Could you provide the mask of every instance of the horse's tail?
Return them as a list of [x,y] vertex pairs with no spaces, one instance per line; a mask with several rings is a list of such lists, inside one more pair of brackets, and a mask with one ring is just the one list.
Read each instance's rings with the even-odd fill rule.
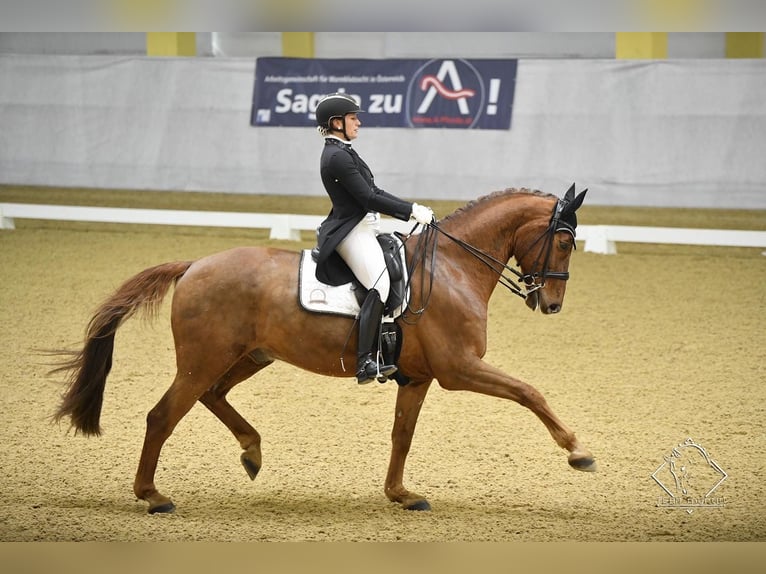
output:
[[170,288],[191,266],[191,261],[179,261],[159,265],[142,271],[122,284],[98,309],[88,324],[83,348],[79,351],[56,351],[51,354],[70,356],[55,367],[50,373],[69,372],[68,384],[59,407],[53,416],[53,420],[57,422],[70,415],[72,427],[87,436],[101,434],[99,423],[106,380],[111,368],[115,334],[119,326],[138,311],[142,310],[151,318],[156,317],[161,303]]

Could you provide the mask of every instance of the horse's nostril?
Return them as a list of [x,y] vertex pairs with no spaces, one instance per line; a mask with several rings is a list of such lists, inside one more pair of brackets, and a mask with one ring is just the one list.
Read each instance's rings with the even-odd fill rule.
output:
[[552,314],[558,313],[561,309],[561,305],[557,304],[553,304],[548,307],[548,311],[551,315]]

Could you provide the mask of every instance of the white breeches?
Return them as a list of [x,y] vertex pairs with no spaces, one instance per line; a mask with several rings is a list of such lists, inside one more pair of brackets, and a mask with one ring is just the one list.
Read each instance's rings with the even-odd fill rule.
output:
[[382,250],[377,240],[376,235],[379,225],[379,214],[370,212],[366,215],[350,232],[338,246],[336,250],[352,271],[361,284],[367,289],[376,289],[380,295],[381,299],[385,304],[390,290],[390,282]]

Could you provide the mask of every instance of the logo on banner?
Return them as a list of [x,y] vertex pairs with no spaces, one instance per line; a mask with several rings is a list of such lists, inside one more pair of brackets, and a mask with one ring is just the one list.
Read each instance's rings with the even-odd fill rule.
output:
[[684,508],[690,515],[696,508],[725,507],[725,497],[713,496],[714,491],[724,482],[728,475],[709,455],[703,447],[689,438],[671,450],[670,454],[663,457],[663,463],[650,475],[667,496],[660,496],[656,506],[660,507]]
[[489,79],[491,97],[485,98],[486,89],[480,73],[465,60],[431,60],[421,67],[413,76],[408,87],[406,117],[411,127],[441,127],[472,128],[483,114],[493,115],[497,113],[497,103],[500,87],[500,78]]

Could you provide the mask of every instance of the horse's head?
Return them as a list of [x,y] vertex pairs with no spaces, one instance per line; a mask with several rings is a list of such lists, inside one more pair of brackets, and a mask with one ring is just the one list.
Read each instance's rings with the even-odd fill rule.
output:
[[541,216],[533,218],[519,229],[516,239],[516,252],[522,254],[516,257],[523,274],[523,280],[527,289],[526,304],[533,311],[539,307],[543,314],[555,314],[561,310],[566,288],[566,282],[569,276],[568,269],[572,251],[575,247],[576,228],[577,224],[576,211],[582,203],[587,189],[575,196],[575,188],[574,183],[562,199],[557,200],[552,213],[548,212]]

